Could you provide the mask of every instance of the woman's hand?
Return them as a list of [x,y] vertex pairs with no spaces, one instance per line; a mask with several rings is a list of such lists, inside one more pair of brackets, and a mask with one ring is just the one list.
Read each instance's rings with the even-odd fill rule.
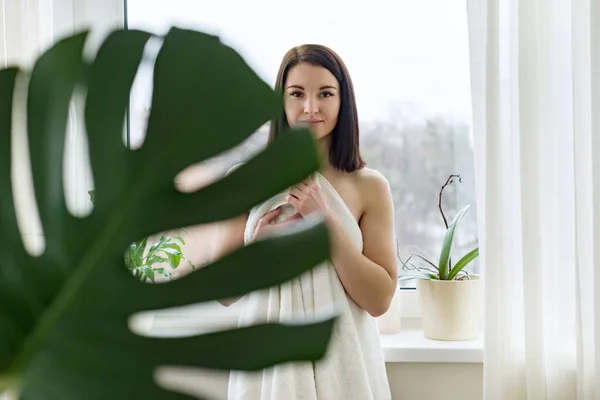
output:
[[319,187],[312,179],[308,179],[295,186],[290,190],[290,194],[285,199],[304,217],[316,212],[320,212],[325,216],[329,216],[330,210],[323,197]]
[[299,212],[291,216],[282,222],[274,223],[272,222],[280,215],[283,206],[281,206],[265,214],[259,221],[255,230],[252,240],[260,239],[270,235],[293,223],[302,218]]

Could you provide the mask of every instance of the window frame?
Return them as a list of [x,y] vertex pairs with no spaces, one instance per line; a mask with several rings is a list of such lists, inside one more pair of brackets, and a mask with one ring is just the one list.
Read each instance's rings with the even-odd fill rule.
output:
[[[239,308],[234,305],[229,307],[222,306],[215,301],[203,306],[199,306],[195,305],[184,307],[165,310],[156,310],[149,313],[142,313],[145,318],[156,319],[165,319],[172,320],[173,322],[181,320],[182,323],[201,320],[206,321],[207,329],[216,326],[236,320],[239,314]],[[400,297],[400,314],[401,324],[403,328],[416,329],[420,329],[422,325],[421,314],[418,298],[418,291],[413,285],[408,287],[398,287],[398,294]],[[124,20],[124,26],[129,28],[128,17],[127,0],[110,0],[113,1],[120,1],[123,3]],[[129,135],[130,119],[136,119],[137,115],[132,115],[128,112],[127,116],[128,120],[127,127],[127,142],[129,146],[130,137]],[[148,114],[149,110],[144,106],[141,111]],[[131,105],[130,110],[134,111],[135,107]],[[402,269],[400,262],[397,268]]]

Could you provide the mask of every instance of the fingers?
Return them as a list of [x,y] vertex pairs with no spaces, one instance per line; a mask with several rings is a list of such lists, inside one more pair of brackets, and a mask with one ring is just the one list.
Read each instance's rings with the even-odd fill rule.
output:
[[291,195],[287,195],[289,196],[286,196],[286,201],[293,206],[296,210],[300,210],[301,206],[301,201],[297,198]]
[[303,197],[307,194],[300,189],[296,187],[295,187],[290,190],[289,194],[297,199],[305,198]]
[[313,182],[311,179],[307,179],[302,181],[298,184],[304,187],[308,187],[312,186]]
[[271,223],[282,211],[282,207],[280,206],[275,209],[268,212],[260,218],[254,232],[252,240],[256,240],[260,237],[264,236],[265,232],[268,228]]
[[318,187],[314,181],[309,179],[310,180],[305,180],[299,183],[290,189],[290,194],[300,199],[303,195],[307,195],[316,192],[318,189]]
[[277,230],[292,224],[300,219],[302,219],[302,215],[300,213],[296,213],[285,220],[274,224],[271,223],[275,217],[271,217],[269,214],[276,216],[280,214],[280,211],[275,214],[276,209],[266,214],[260,219],[257,227],[255,231],[253,236],[253,240],[264,237],[267,235],[277,232]]
[[316,184],[314,180],[310,179],[306,179],[299,183],[301,184],[298,184],[302,186],[302,188],[306,188],[308,189],[316,187]]
[[258,226],[268,225],[269,224],[281,213],[282,209],[281,207],[277,207],[277,208],[265,214],[259,221]]
[[274,227],[278,227],[274,229],[277,229],[282,228],[292,224],[303,218],[301,214],[300,213],[296,213],[285,220],[276,224],[270,226]]
[[298,212],[288,218],[284,221],[282,222],[285,223],[292,222],[297,220],[302,219],[302,215]]

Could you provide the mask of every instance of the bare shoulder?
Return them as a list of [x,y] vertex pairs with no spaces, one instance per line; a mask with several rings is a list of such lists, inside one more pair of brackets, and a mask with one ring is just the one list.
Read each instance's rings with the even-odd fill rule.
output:
[[378,171],[374,169],[365,167],[355,172],[356,178],[359,183],[363,183],[367,185],[382,185],[385,187],[389,186],[387,179]]
[[363,168],[360,170],[355,172],[355,181],[359,192],[363,201],[366,206],[374,206],[381,205],[388,202],[391,198],[391,190],[388,181],[383,174],[376,170],[368,168]]

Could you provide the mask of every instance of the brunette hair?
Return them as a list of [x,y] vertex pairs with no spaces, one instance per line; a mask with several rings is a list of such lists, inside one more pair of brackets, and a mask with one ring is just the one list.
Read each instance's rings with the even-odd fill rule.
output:
[[[360,169],[366,165],[360,153],[358,116],[353,85],[348,70],[339,56],[332,50],[322,45],[306,44],[291,48],[284,56],[276,79],[275,90],[283,96],[284,86],[291,68],[301,63],[306,63],[324,68],[331,72],[339,83],[341,96],[340,107],[337,123],[330,135],[331,137],[329,160],[331,165],[336,169],[348,172],[352,172]],[[289,126],[284,110],[278,117],[270,122],[269,143],[278,137]]]

